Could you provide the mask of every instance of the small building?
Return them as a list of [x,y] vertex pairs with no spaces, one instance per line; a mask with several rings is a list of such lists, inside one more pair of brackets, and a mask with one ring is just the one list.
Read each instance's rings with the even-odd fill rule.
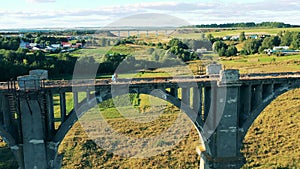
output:
[[251,34],[253,35],[249,35],[247,39],[258,39],[259,36],[256,34]]
[[53,52],[57,49],[50,46],[46,46],[45,50],[44,48],[45,52]]
[[221,39],[226,40],[230,40],[231,36],[225,36]]
[[273,50],[288,50],[290,48],[287,46],[277,46],[273,47]]
[[53,44],[50,46],[56,49],[60,49],[61,48],[61,44]]
[[61,44],[63,48],[71,48],[72,46],[72,44],[68,42],[62,42]]
[[38,47],[34,47],[30,50],[35,51],[40,51],[42,49]]
[[200,48],[202,49],[197,49],[196,52],[199,53],[206,53],[207,51],[207,49],[205,48]]
[[38,44],[36,43],[31,43],[30,42],[29,47],[33,48],[38,46]]
[[233,41],[239,40],[239,36],[233,36],[229,39],[231,40],[235,40]]
[[82,48],[82,43],[77,43],[73,45],[72,44],[72,48],[77,48],[75,49]]

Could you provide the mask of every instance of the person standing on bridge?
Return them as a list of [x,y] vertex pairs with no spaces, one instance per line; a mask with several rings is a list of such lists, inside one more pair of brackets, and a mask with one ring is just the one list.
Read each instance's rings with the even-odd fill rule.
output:
[[114,73],[112,76],[112,80],[113,82],[117,82],[118,77],[117,73]]

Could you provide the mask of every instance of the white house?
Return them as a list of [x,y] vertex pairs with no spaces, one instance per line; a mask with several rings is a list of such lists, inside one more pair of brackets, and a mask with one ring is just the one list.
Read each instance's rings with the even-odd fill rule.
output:
[[61,44],[52,44],[51,47],[56,49],[60,49],[61,48]]
[[290,48],[287,46],[277,46],[273,47],[273,50],[288,50]]

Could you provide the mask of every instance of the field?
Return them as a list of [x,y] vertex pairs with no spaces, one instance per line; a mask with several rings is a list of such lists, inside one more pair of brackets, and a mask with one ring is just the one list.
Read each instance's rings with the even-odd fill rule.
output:
[[[205,34],[211,34],[215,37],[233,36],[237,36],[240,35],[241,32],[245,32],[246,35],[257,34],[264,34],[275,35],[279,33],[281,31],[300,31],[300,28],[271,28],[273,29],[265,28],[258,29],[252,28],[254,29],[245,29],[227,30],[220,31],[208,32],[204,33]],[[200,32],[195,33],[196,28],[194,31],[191,31],[192,33],[183,34],[179,33],[172,34],[173,37],[185,39],[200,39],[204,36],[202,35],[204,34]]]
[[232,58],[225,58],[221,59],[221,63],[224,65],[226,69],[239,69],[242,74],[251,73],[256,73],[261,72],[259,73],[278,72],[286,72],[290,71],[292,72],[299,71],[300,69],[300,55],[284,56],[278,57],[274,56],[262,55],[253,55],[251,56],[244,56]]
[[241,29],[225,31],[215,32],[210,33],[215,37],[219,37],[230,36],[238,35],[242,32],[244,31],[246,35],[255,34],[266,34],[275,35],[279,33],[281,31],[300,31],[300,28],[275,28],[271,29],[266,28],[262,29]]

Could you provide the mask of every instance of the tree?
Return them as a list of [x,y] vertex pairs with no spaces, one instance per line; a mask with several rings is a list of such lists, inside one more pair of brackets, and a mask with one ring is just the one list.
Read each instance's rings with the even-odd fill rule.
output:
[[274,47],[275,46],[281,45],[280,44],[280,40],[279,36],[273,36],[271,37],[266,37],[262,42],[261,46],[259,48],[259,52],[261,52],[266,49],[270,49]]
[[279,45],[286,46],[290,46],[292,41],[293,41],[293,39],[292,32],[288,31],[287,30],[281,38],[281,44]]
[[261,45],[261,40],[255,39],[247,39],[245,42],[243,49],[243,52],[242,53],[247,55],[252,54],[253,54],[257,53],[259,48]]
[[292,41],[290,47],[292,49],[296,49],[294,50],[299,49],[300,45],[300,32],[293,32],[292,37]]
[[245,32],[241,32],[239,36],[239,38],[240,42],[242,42],[246,40]]
[[14,64],[15,60],[15,56],[16,56],[15,52],[10,50],[5,50],[3,57],[5,61],[9,63]]
[[225,56],[226,55],[226,51],[228,47],[223,41],[216,41],[213,45],[213,50],[218,53],[219,56]]
[[23,63],[23,60],[26,59],[26,54],[28,50],[26,49],[18,48],[18,50],[16,52],[16,60],[19,64]]
[[237,53],[238,52],[236,47],[234,45],[230,45],[226,51],[226,56],[235,56]]
[[45,61],[46,58],[44,53],[41,51],[36,51],[35,55],[34,53],[36,63],[39,65],[42,65],[43,61]]
[[214,43],[214,38],[212,34],[208,34],[207,37],[208,40],[212,43]]

